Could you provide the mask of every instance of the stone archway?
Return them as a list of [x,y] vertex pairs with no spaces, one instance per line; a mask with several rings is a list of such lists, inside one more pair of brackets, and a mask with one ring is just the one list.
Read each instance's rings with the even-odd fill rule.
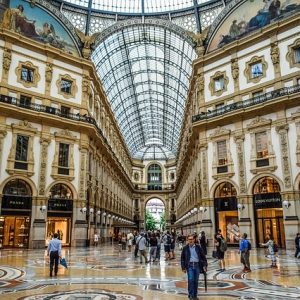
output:
[[[165,229],[166,225],[166,217],[165,212],[166,214],[166,209],[164,201],[158,197],[153,197],[149,199],[148,199],[146,203],[145,202],[144,229],[147,230],[158,230],[162,231]],[[156,222],[155,227],[153,225],[153,221],[155,221]]]

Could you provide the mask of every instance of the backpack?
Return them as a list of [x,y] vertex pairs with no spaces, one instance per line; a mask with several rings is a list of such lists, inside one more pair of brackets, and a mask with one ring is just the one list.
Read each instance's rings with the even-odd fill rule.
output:
[[275,242],[273,245],[273,249],[274,253],[277,253],[278,251],[278,246]]
[[221,238],[220,241],[220,251],[225,252],[227,249],[227,241],[223,238]]
[[169,235],[168,234],[166,240],[168,245],[171,245],[171,236]]
[[252,249],[252,246],[250,242],[248,240],[248,248],[247,246],[248,250],[250,250]]

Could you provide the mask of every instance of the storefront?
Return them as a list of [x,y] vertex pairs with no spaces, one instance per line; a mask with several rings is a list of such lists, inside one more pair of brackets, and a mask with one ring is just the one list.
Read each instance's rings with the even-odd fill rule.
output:
[[215,214],[216,226],[216,230],[221,228],[222,234],[226,238],[229,245],[238,245],[240,237],[240,232],[238,224],[238,214],[236,193],[236,189],[232,184],[228,182],[221,183],[216,189],[214,200]]
[[270,177],[264,177],[257,181],[254,187],[253,196],[254,212],[256,223],[256,236],[258,245],[266,242],[271,235],[274,239],[274,240],[279,247],[285,247],[285,236],[283,219],[283,215],[282,202],[280,192],[280,187],[276,180]]
[[71,240],[71,230],[73,207],[72,192],[66,185],[62,184],[56,184],[51,188],[50,193],[50,197],[48,201],[47,219],[46,242],[46,246],[51,238],[52,238],[54,233],[57,233],[59,238],[64,246],[70,246]]
[[29,236],[30,222],[32,203],[32,192],[30,186],[24,181],[20,179],[13,179],[6,184],[3,190],[2,203],[1,207],[0,228],[0,247],[23,248],[28,248],[29,242]]

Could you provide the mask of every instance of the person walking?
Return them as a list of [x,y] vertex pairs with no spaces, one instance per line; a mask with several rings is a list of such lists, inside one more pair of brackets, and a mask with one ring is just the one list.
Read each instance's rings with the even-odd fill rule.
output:
[[141,233],[139,237],[137,239],[137,245],[139,253],[140,261],[141,265],[143,261],[142,262],[142,257],[146,258],[145,259],[145,263],[147,263],[149,262],[147,258],[146,251],[146,247],[147,243],[144,233]]
[[219,228],[217,232],[215,235],[215,244],[217,253],[217,257],[219,261],[219,263],[220,269],[216,270],[221,272],[225,271],[225,262],[224,258],[225,252],[227,249],[227,243],[221,233],[221,231]]
[[295,257],[298,258],[300,257],[300,233],[297,233],[295,240],[295,246],[296,250],[295,253]]
[[195,244],[195,240],[193,234],[189,234],[187,240],[188,244],[183,247],[181,255],[181,266],[183,273],[187,273],[188,281],[188,298],[192,300],[196,300],[198,295],[198,288],[199,274],[207,271],[207,260],[205,255],[200,245],[199,244]]
[[241,262],[244,266],[243,272],[247,273],[250,272],[251,272],[250,265],[250,261],[249,259],[250,255],[251,245],[249,241],[247,239],[247,235],[248,234],[244,233],[240,242],[239,252],[241,256]]
[[132,232],[129,232],[127,235],[127,242],[128,248],[128,252],[131,252],[132,247],[134,238],[134,236]]
[[53,239],[49,241],[48,247],[47,250],[47,255],[50,256],[50,277],[52,277],[53,271],[53,265],[54,267],[54,275],[57,276],[58,268],[58,262],[60,257],[61,259],[61,242],[58,238],[58,234],[56,233],[54,233]]
[[152,234],[149,241],[150,249],[150,256],[149,260],[153,262],[155,262],[156,258],[157,246],[158,243],[155,233],[152,233]]
[[157,232],[156,235],[157,241],[157,245],[156,258],[158,262],[160,262],[160,258],[161,246],[161,241],[160,232]]
[[96,231],[94,234],[94,246],[98,246],[99,238],[99,236]]
[[266,243],[262,243],[261,246],[266,246],[268,249],[269,255],[270,253],[271,261],[272,261],[271,268],[277,268],[276,259],[276,257],[274,247],[275,243],[273,239],[272,235],[269,235],[269,239]]
[[199,240],[200,245],[205,255],[207,255],[207,241],[206,236],[204,231],[201,231],[200,235]]

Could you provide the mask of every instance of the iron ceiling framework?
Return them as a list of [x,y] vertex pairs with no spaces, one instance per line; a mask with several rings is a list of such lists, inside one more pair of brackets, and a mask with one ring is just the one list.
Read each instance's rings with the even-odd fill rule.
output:
[[182,30],[177,32],[169,27],[158,25],[160,22],[144,22],[149,18],[155,18],[179,25],[185,29],[193,31],[199,31],[208,24],[201,17],[201,10],[205,13],[215,11],[215,17],[224,5],[225,1],[191,0],[80,0],[55,1],[50,2],[59,4],[61,10],[71,21],[78,28],[88,34],[109,31],[117,22],[134,18],[138,21],[130,26],[118,27],[118,30],[111,30],[96,46],[91,57],[95,65],[105,91],[132,157],[143,160],[161,159],[166,160],[176,157],[185,105],[185,99],[188,91],[189,79],[192,69],[192,62],[196,57],[191,39],[182,36]]

